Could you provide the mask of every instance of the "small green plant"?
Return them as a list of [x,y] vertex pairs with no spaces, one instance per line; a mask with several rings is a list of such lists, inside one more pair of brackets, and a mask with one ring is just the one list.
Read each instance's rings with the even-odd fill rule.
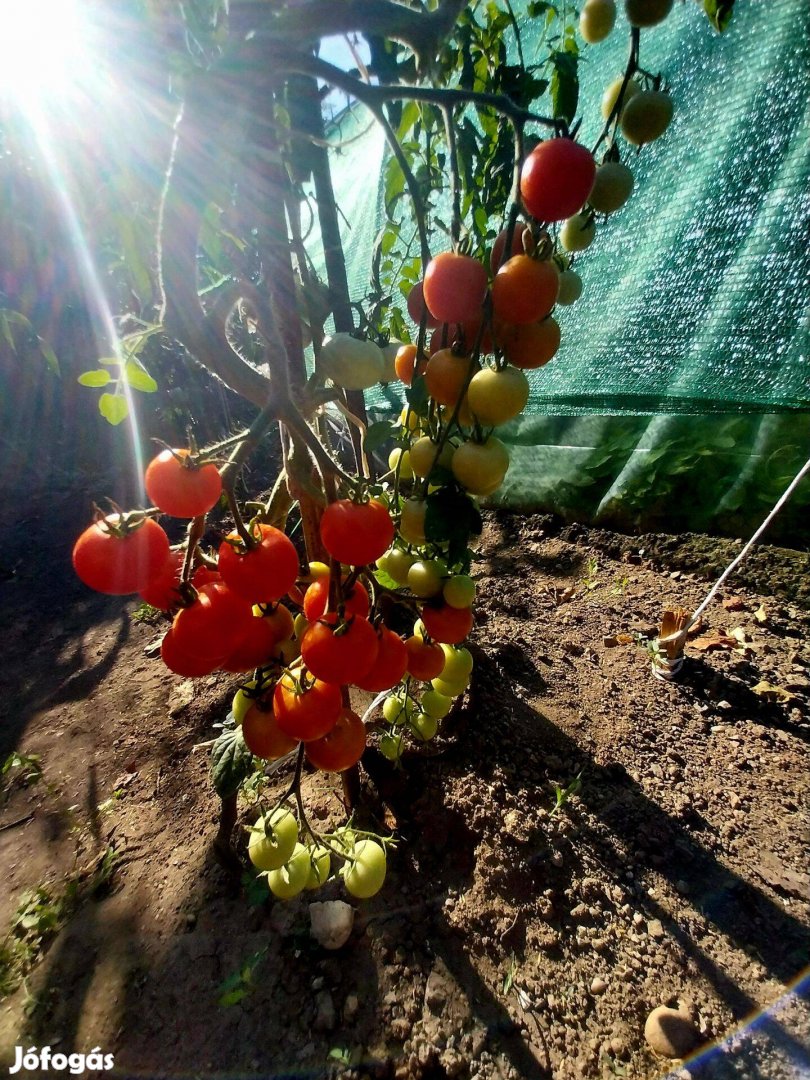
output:
[[514,952],[510,953],[509,965],[504,977],[502,985],[502,994],[507,995],[511,990],[518,971],[518,965],[516,956]]
[[42,777],[42,769],[40,763],[40,756],[35,754],[24,754],[13,750],[5,759],[0,767],[0,794],[7,797],[14,786],[27,787],[39,781]]
[[562,810],[571,797],[579,792],[582,786],[581,778],[582,774],[580,771],[565,787],[561,787],[558,783],[554,785],[555,789],[555,805],[552,809],[549,816],[553,817]]
[[583,585],[587,591],[592,591],[597,588],[599,584],[598,577],[600,568],[598,561],[595,557],[590,557],[587,561],[583,581]]
[[241,964],[239,968],[222,982],[217,989],[218,995],[218,1004],[223,1007],[229,1007],[239,1003],[256,988],[255,974],[257,969],[266,957],[268,949],[264,948],[252,954]]
[[144,601],[138,605],[132,613],[131,617],[133,621],[152,626],[156,626],[163,620],[164,616],[163,612]]
[[610,591],[611,595],[618,596],[624,595],[627,589],[630,580],[628,575],[624,575],[621,577],[616,579]]

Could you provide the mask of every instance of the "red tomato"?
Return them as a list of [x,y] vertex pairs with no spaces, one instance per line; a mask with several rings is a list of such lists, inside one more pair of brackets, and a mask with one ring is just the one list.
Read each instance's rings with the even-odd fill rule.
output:
[[424,298],[430,312],[440,322],[461,323],[481,317],[481,312],[487,289],[487,273],[484,265],[472,257],[451,252],[445,252],[432,259],[425,274],[423,289]]
[[411,386],[415,374],[423,374],[427,365],[427,358],[423,356],[417,361],[417,347],[413,344],[405,344],[400,347],[395,358],[395,368],[397,376],[405,385]]
[[178,647],[176,638],[171,628],[164,636],[161,643],[161,657],[165,665],[174,673],[189,678],[200,677],[209,674],[218,668],[223,658],[203,658],[187,653]]
[[367,674],[354,682],[360,689],[374,693],[392,688],[401,680],[407,668],[408,655],[405,644],[397,634],[384,626],[380,629],[378,640],[379,647],[376,660]]
[[372,625],[366,619],[359,616],[352,616],[346,621],[341,621],[336,613],[332,612],[310,625],[301,642],[301,657],[308,670],[318,679],[331,683],[344,684],[356,682],[370,671],[377,657],[379,646],[377,636]]
[[164,571],[170,554],[168,537],[162,528],[150,518],[118,535],[113,531],[118,524],[119,515],[111,514],[87,528],[76,541],[72,555],[73,567],[79,578],[93,590],[112,595],[127,595],[145,588]]
[[232,532],[219,547],[219,571],[223,580],[232,590],[253,603],[265,603],[277,601],[294,586],[299,572],[299,558],[293,543],[280,529],[261,523],[257,527],[259,535],[259,544],[247,552],[243,550],[238,533]]
[[[329,578],[322,578],[313,582],[308,588],[304,596],[303,605],[304,615],[308,621],[312,622],[322,617],[327,611],[329,596]],[[346,615],[358,615],[364,617],[368,615],[370,606],[368,594],[364,586],[359,581],[354,583],[350,591],[349,596],[344,599]]]
[[364,565],[376,561],[390,546],[394,537],[394,524],[385,506],[374,498],[365,503],[356,503],[347,498],[331,503],[323,513],[320,524],[320,535],[327,552],[339,562],[349,565]]
[[471,608],[454,608],[449,605],[444,604],[437,606],[425,605],[422,611],[422,621],[428,634],[437,642],[448,644],[458,644],[467,637],[473,627],[473,616]]
[[[407,309],[411,319],[417,326],[421,323],[422,316],[426,309],[423,292],[423,282],[420,281],[415,284],[410,291],[407,298]],[[429,329],[436,325],[436,320],[428,309],[426,325]]]
[[278,636],[278,629],[271,618],[254,617],[247,632],[236,647],[221,665],[222,670],[233,672],[248,672],[266,663],[272,656],[282,638]]
[[[490,257],[490,263],[493,274],[496,274],[504,259],[504,254],[508,230],[504,229],[498,235],[493,245]],[[514,229],[509,257],[524,253],[522,237],[525,227],[524,223],[518,221]]]
[[558,351],[561,339],[560,327],[555,318],[550,316],[540,322],[521,325],[503,325],[498,328],[497,339],[508,361],[516,367],[524,369],[534,369],[544,366]]
[[174,619],[172,630],[178,648],[189,655],[204,658],[214,658],[221,661],[235,651],[236,647],[250,631],[253,617],[251,605],[222,582],[214,582],[201,588],[194,603],[178,612]]
[[201,465],[194,464],[188,449],[166,449],[150,462],[145,472],[145,489],[151,501],[166,514],[183,518],[191,518],[207,513],[219,500],[222,490],[221,478],[216,466],[211,462]]
[[[172,551],[161,575],[150,582],[146,588],[139,590],[139,594],[144,601],[157,609],[168,612],[176,610],[181,601],[179,589],[185,552],[181,551]],[[198,590],[210,582],[221,580],[219,574],[201,565],[192,573],[191,584]]]
[[595,179],[596,167],[592,154],[587,148],[567,138],[553,138],[540,143],[529,155],[523,165],[520,184],[522,198],[527,211],[537,220],[546,222],[561,221],[571,216],[582,208],[589,195]]
[[444,667],[446,658],[441,646],[435,642],[425,642],[420,636],[414,635],[405,641],[408,671],[413,677],[421,681],[429,681],[439,676]]
[[256,703],[250,707],[243,720],[242,730],[246,745],[253,754],[266,760],[276,760],[295,748],[298,740],[282,732],[271,709]]
[[559,273],[549,261],[540,261],[523,254],[509,259],[499,270],[495,277],[492,288],[493,317],[512,324],[523,324],[536,322],[548,315],[555,304],[559,290]]
[[309,741],[322,738],[334,727],[343,706],[341,689],[338,685],[317,680],[301,685],[297,684],[295,676],[288,671],[279,681],[274,691],[273,704],[277,725],[283,733],[301,741]]
[[308,742],[306,748],[306,756],[312,765],[325,772],[341,772],[352,767],[360,760],[366,745],[366,728],[359,715],[349,709],[342,709],[334,726],[329,733],[320,739]]

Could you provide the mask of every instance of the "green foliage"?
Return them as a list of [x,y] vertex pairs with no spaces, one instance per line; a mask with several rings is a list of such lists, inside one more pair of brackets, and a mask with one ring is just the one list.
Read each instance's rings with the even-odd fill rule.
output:
[[220,798],[226,798],[236,793],[242,784],[253,771],[253,757],[246,744],[240,727],[225,728],[212,746],[210,772],[213,786]]
[[[223,1007],[229,1007],[239,1003],[257,987],[255,976],[256,971],[264,960],[269,950],[265,947],[246,958],[237,970],[225,979],[217,988],[218,998],[218,1004]],[[266,893],[266,888],[262,891]]]
[[149,324],[137,320],[140,324],[139,328],[121,338],[118,343],[120,355],[101,358],[98,362],[105,366],[79,374],[77,381],[83,386],[100,389],[112,385],[112,392],[106,391],[99,397],[99,412],[112,425],[118,425],[129,416],[128,391],[134,390],[144,393],[154,393],[158,388],[158,384],[145,368],[139,358],[150,339],[163,332],[159,324]]
[[39,781],[42,776],[41,760],[38,754],[24,754],[13,750],[7,757],[0,766],[0,795],[7,797],[14,786],[27,787]]
[[6,308],[0,308],[0,335],[13,354],[18,355],[18,350],[21,345],[38,352],[44,360],[49,370],[57,375],[61,372],[58,360],[52,348],[45,339],[38,335],[29,319],[18,311]]
[[438,544],[447,544],[448,563],[453,566],[460,566],[466,570],[470,561],[469,548],[471,538],[480,534],[483,527],[483,520],[477,506],[470,496],[456,485],[448,485],[430,494],[426,499],[427,509],[425,520],[425,534],[428,541]]

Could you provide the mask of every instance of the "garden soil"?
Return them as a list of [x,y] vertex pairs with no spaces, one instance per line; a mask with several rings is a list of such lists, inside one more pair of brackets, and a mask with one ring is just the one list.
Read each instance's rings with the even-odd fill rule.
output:
[[[285,905],[226,872],[211,854],[219,807],[209,782],[208,744],[226,713],[237,678],[220,674],[193,683],[167,674],[151,649],[161,628],[140,618],[135,602],[92,596],[71,576],[67,539],[85,524],[87,500],[64,491],[3,526],[0,592],[4,647],[0,676],[0,763],[13,751],[40,757],[41,778],[18,765],[7,770],[0,802],[0,939],[8,992],[0,1004],[0,1068],[14,1064],[14,1047],[51,1046],[53,1052],[112,1052],[119,1077],[317,1077],[642,1078],[792,1080],[810,1075],[810,1006],[796,984],[810,958],[809,778],[810,609],[807,554],[763,546],[707,612],[677,682],[653,679],[643,640],[653,635],[665,606],[695,607],[740,544],[698,537],[625,537],[531,516],[488,515],[475,571],[479,579],[473,684],[434,742],[408,753],[399,771],[371,750],[357,821],[397,835],[383,892],[355,906],[354,932],[342,950],[328,953],[309,937],[311,900],[345,898],[338,883]],[[656,1054],[644,1035],[648,1015],[659,1005],[677,1006],[696,1054],[683,1061]],[[340,783],[322,775],[305,775],[305,801],[321,830],[344,820]],[[269,796],[290,781],[289,763],[272,774]],[[237,841],[243,852],[250,809],[244,804]],[[29,967],[15,990],[8,962]]]

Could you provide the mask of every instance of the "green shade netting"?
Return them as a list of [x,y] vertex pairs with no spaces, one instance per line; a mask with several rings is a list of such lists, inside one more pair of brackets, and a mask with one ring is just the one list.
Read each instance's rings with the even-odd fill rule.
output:
[[[575,260],[585,286],[580,302],[557,313],[563,330],[561,351],[543,370],[530,373],[532,393],[525,416],[499,433],[513,447],[513,463],[497,502],[511,507],[552,509],[583,519],[637,526],[689,527],[738,532],[757,522],[808,455],[810,276],[810,73],[806,0],[774,0],[768,3],[737,3],[730,29],[721,37],[711,29],[698,4],[678,4],[665,24],[641,33],[641,66],[662,72],[676,99],[675,118],[663,139],[626,158],[636,175],[636,190],[627,206],[599,227],[594,245]],[[379,176],[385,153],[381,132],[360,112],[352,118],[354,140],[333,158],[337,200],[351,226],[344,233],[353,296],[366,292],[373,243],[383,219]],[[624,70],[628,43],[620,21],[608,41],[588,49],[581,65],[581,140],[592,145],[601,127],[599,102],[603,88]],[[399,402],[391,389],[369,394],[369,405],[386,413]],[[795,516],[787,530],[794,540],[810,536],[810,526]],[[533,25],[524,22],[524,49],[531,58]],[[809,484],[794,499],[794,508],[810,502]]]

